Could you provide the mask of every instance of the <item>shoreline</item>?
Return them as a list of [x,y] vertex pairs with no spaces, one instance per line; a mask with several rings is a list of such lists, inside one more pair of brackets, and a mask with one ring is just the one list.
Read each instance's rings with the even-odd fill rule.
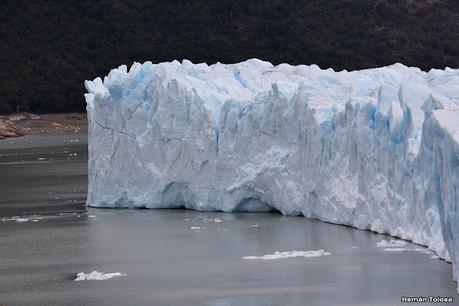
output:
[[28,113],[15,113],[10,115],[0,115],[0,140],[8,138],[24,136],[25,135],[44,134],[66,132],[87,132],[87,118],[86,113],[65,113],[45,114],[39,115]]

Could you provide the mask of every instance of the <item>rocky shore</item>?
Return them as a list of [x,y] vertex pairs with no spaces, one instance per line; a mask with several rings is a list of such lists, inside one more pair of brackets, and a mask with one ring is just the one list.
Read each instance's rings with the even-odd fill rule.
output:
[[87,123],[86,114],[82,113],[73,113],[51,114],[37,115],[29,113],[18,113],[16,114],[0,116],[0,139],[12,137],[17,137],[25,135],[61,132],[72,132],[87,131]]

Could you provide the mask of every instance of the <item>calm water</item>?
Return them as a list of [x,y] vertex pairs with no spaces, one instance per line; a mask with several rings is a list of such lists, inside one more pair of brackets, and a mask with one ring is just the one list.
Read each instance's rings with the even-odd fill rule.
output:
[[[83,206],[86,188],[86,141],[83,133],[45,136],[31,136],[0,142],[0,304],[9,305],[279,305],[399,305],[401,296],[436,295],[457,297],[455,284],[452,280],[451,265],[421,252],[386,252],[376,246],[385,236],[299,217],[289,217],[273,213],[205,213],[182,210],[129,210],[87,209]],[[296,258],[273,260],[243,260],[242,256],[271,254],[277,251],[305,251],[320,249],[330,252],[329,256],[313,258]],[[120,272],[127,275],[103,281],[73,281],[77,272],[90,272],[94,270],[105,272]]]

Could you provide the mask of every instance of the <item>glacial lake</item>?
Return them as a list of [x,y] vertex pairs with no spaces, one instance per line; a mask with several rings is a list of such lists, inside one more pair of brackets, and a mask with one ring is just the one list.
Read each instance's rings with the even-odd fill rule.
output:
[[[27,136],[0,141],[0,305],[256,305],[407,305],[400,302],[401,296],[451,296],[457,298],[456,284],[452,281],[451,264],[434,258],[434,254],[412,243],[399,242],[400,246],[386,247],[377,246],[382,240],[391,241],[391,237],[305,218],[271,213],[217,213],[182,210],[122,210],[86,208],[84,204],[87,180],[87,141],[84,133]],[[78,272],[89,273],[93,271],[122,274],[106,280],[74,281]]]

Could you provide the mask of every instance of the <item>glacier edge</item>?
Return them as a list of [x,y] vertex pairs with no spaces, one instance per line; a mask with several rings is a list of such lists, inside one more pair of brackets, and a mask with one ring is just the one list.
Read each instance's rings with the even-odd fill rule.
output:
[[398,64],[380,68],[349,72],[345,71],[322,70],[316,66],[274,65],[253,59],[237,64],[194,64],[188,61],[154,64],[147,62],[143,64],[136,63],[128,70],[125,65],[112,70],[106,78],[85,82],[89,127],[89,183],[87,205],[97,207],[132,207],[155,208],[182,207],[199,210],[234,211],[263,211],[275,209],[284,214],[300,215],[392,235],[427,246],[444,259],[452,262],[454,279],[458,280],[459,218],[457,210],[459,178],[459,70],[452,69],[424,71]]

